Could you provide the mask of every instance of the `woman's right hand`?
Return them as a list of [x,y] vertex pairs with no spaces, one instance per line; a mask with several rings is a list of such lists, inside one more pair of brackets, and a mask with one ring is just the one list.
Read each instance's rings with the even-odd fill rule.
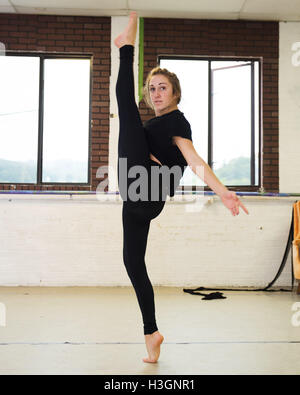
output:
[[223,203],[231,212],[234,216],[239,214],[239,206],[241,206],[245,213],[249,215],[249,213],[247,209],[239,199],[236,194],[235,192],[227,190],[224,193],[221,197],[221,199]]

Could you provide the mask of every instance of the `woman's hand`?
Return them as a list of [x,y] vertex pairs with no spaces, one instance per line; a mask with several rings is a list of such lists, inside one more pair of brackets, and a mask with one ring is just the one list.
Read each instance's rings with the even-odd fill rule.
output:
[[244,210],[246,214],[249,214],[248,210],[246,208],[241,202],[235,193],[235,192],[227,190],[222,194],[221,199],[223,203],[231,212],[234,216],[239,214],[239,206],[241,206],[243,210]]

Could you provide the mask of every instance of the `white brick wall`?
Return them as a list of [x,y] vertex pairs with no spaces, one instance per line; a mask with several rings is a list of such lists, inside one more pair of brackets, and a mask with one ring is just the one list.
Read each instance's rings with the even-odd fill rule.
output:
[[299,150],[300,136],[300,22],[280,22],[280,45],[279,74],[279,160],[280,192],[300,192],[300,154]]
[[[24,195],[0,195],[0,286],[12,285],[33,286],[93,286],[100,285],[107,286],[130,285],[122,260],[122,241],[121,204],[114,201],[104,203],[97,200],[95,196],[70,196]],[[285,198],[279,199],[265,198],[261,200],[251,197],[241,198],[251,213],[248,216],[242,212],[234,218],[216,196],[213,203],[205,206],[198,212],[189,212],[185,204],[167,203],[162,213],[151,224],[146,255],[146,261],[149,275],[154,285],[177,286],[263,286],[270,282],[277,271],[283,255],[289,231],[293,199]],[[285,271],[276,285],[290,285],[290,259]]]

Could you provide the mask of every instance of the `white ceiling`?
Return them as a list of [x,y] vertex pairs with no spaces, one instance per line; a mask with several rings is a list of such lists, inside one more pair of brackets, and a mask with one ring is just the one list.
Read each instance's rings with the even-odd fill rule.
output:
[[127,15],[130,10],[137,10],[140,17],[159,17],[182,18],[205,19],[241,19],[260,20],[283,21],[300,21],[300,0],[0,0],[0,13],[39,14],[72,15],[97,16],[106,16]]

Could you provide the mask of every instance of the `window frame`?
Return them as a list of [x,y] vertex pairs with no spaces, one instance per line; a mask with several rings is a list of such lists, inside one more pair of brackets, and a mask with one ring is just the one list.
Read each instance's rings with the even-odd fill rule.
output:
[[[28,182],[10,182],[11,185],[26,185],[35,186],[39,185],[44,186],[91,186],[91,176],[90,172],[91,162],[92,134],[92,98],[93,66],[93,61],[94,55],[90,53],[63,53],[59,52],[55,53],[22,51],[20,52],[11,50],[7,50],[5,55],[20,57],[37,57],[40,59],[39,76],[39,97],[38,120],[38,134],[37,157],[37,171],[36,182],[32,183]],[[43,153],[43,126],[44,104],[44,61],[47,59],[86,59],[90,61],[89,98],[89,114],[88,143],[88,150],[87,181],[86,183],[80,182],[43,182],[42,179]],[[0,185],[7,185],[7,182],[0,182]]]
[[[228,187],[232,190],[244,190],[257,191],[261,188],[263,176],[262,155],[262,150],[263,146],[262,142],[263,118],[263,112],[262,83],[263,61],[263,57],[256,57],[248,56],[244,57],[230,56],[209,56],[187,55],[176,55],[169,54],[165,55],[157,55],[157,64],[160,65],[160,60],[204,60],[208,62],[208,161],[208,165],[212,168],[213,159],[212,112],[212,102],[213,98],[212,91],[212,77],[211,62],[218,61],[242,61],[251,63],[251,144],[250,173],[251,185],[229,185]],[[255,184],[255,104],[254,87],[255,89],[254,68],[254,62],[258,63],[258,136],[258,177],[257,184]],[[194,185],[190,185],[186,186],[179,186],[178,190],[192,191],[203,190],[203,187],[201,187]],[[206,184],[204,190],[211,190]]]

